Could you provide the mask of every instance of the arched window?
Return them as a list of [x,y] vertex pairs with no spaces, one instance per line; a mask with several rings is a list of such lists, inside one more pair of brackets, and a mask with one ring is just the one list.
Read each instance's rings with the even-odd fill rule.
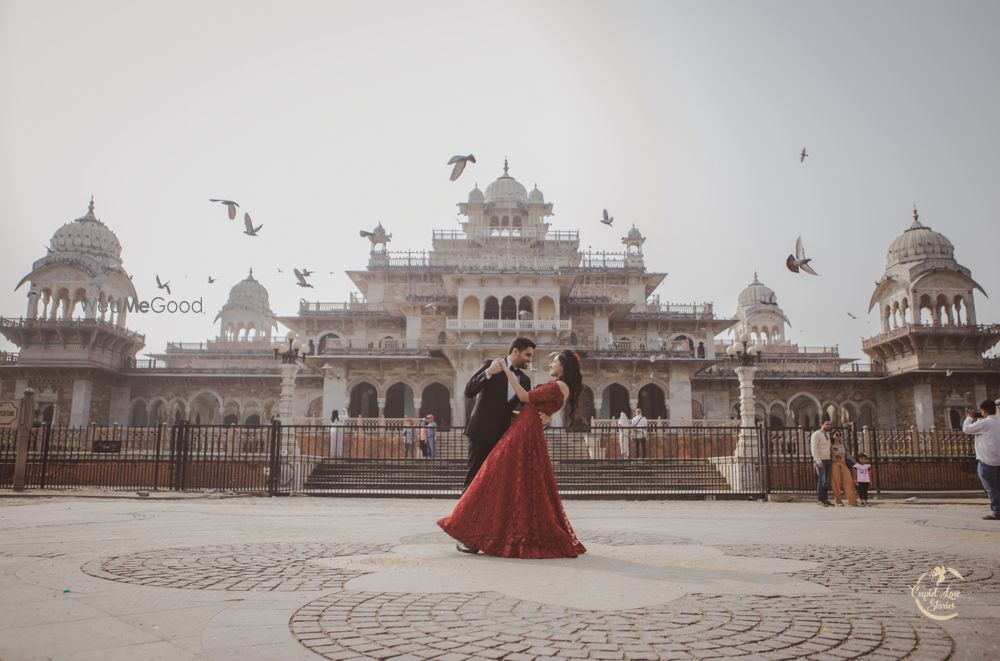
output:
[[650,383],[642,387],[638,394],[638,405],[647,419],[667,418],[667,410],[664,391],[658,385]]
[[386,391],[385,418],[399,418],[415,415],[414,400],[412,389],[406,383],[395,383]]
[[355,385],[351,390],[348,411],[349,417],[355,417],[378,418],[378,412],[377,389],[371,384],[366,382],[362,382]]
[[508,295],[503,298],[500,308],[500,318],[506,320],[512,320],[517,318],[517,309],[516,302],[513,296]]
[[464,299],[462,307],[462,318],[476,320],[480,319],[480,307],[478,299],[474,296],[469,295]]
[[424,388],[421,399],[421,406],[420,415],[425,417],[429,414],[432,414],[439,428],[449,428],[451,425],[452,414],[449,390],[443,385],[439,383],[433,383]]
[[484,303],[483,319],[500,319],[500,308],[498,300],[495,296],[488,296]]
[[337,349],[341,348],[341,338],[335,333],[326,333],[319,339],[318,353],[322,354],[335,351]]
[[603,394],[602,409],[602,418],[618,418],[623,411],[628,417],[632,418],[632,410],[630,406],[628,390],[622,385],[617,383],[613,383],[606,388]]

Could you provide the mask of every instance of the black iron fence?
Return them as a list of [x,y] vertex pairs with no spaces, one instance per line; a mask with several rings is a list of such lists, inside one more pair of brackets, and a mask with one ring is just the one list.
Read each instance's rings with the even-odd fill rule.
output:
[[[90,486],[124,490],[214,490],[263,494],[304,493],[320,495],[458,495],[466,472],[468,442],[459,428],[437,429],[368,423],[337,426],[214,426],[183,423],[146,428],[100,427],[73,428],[42,426],[29,430],[26,484],[27,488],[67,488]],[[810,452],[810,432],[799,429],[744,428],[721,426],[652,426],[643,436],[633,429],[597,428],[586,431],[556,428],[546,430],[546,445],[563,495],[570,497],[647,497],[762,496],[775,492],[810,493],[817,482]],[[979,489],[971,437],[960,432],[868,429],[841,429],[851,459],[865,453],[872,467],[872,491]],[[16,438],[15,430],[0,428],[0,487],[12,487]]]

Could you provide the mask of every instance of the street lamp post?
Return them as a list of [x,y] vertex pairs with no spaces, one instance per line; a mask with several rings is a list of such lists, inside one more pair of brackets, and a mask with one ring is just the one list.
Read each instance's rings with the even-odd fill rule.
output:
[[755,417],[755,405],[753,381],[757,363],[764,348],[758,344],[750,344],[750,337],[743,333],[726,351],[734,363],[740,387],[740,424],[734,456],[732,460],[731,484],[737,491],[754,491],[759,489],[761,485],[760,466],[758,460],[760,453]]
[[[272,343],[275,359],[281,360],[281,389],[279,405],[279,417],[283,425],[294,425],[295,380],[300,366],[299,359],[305,360],[309,353],[309,348],[298,341],[296,332],[289,332],[284,341],[277,340]],[[281,433],[280,441],[281,445],[280,452],[283,466],[282,475],[295,482],[298,488],[299,449],[293,429]],[[287,485],[281,484],[282,488]]]

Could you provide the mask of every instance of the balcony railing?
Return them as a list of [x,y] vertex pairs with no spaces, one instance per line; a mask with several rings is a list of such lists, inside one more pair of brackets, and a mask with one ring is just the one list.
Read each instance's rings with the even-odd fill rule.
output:
[[167,342],[165,353],[202,353],[225,354],[248,353],[264,353],[272,351],[272,339],[252,339],[250,340],[218,340],[203,342]]
[[680,316],[701,319],[715,319],[712,303],[682,303],[660,302],[659,297],[647,300],[644,309],[636,309],[631,313],[648,314],[661,314],[673,316]]
[[547,242],[579,242],[579,232],[574,230],[557,230],[545,229],[539,230],[524,228],[499,228],[495,227],[489,228],[484,228],[478,229],[471,228],[455,230],[434,230],[432,236],[434,241],[466,241],[472,238],[480,240],[487,238],[505,238],[542,239]]
[[335,339],[322,342],[317,348],[317,356],[334,355],[391,355],[396,354],[415,355],[427,352],[424,343],[419,339],[385,339],[377,341],[361,342],[354,342],[342,339]]
[[446,326],[447,330],[466,331],[572,331],[572,321],[568,319],[447,319]]
[[97,328],[118,334],[129,339],[134,339],[144,342],[145,338],[142,334],[119,325],[115,322],[111,322],[97,318],[54,319],[28,318],[10,318],[0,317],[0,327],[34,329],[63,329],[67,330]]
[[386,312],[384,305],[362,301],[334,302],[327,302],[309,301],[301,300],[299,306],[299,314],[368,314],[377,313],[381,314]]
[[1000,324],[976,325],[946,325],[924,324],[912,324],[908,323],[863,340],[861,348],[868,348],[884,342],[914,333],[967,333],[971,332],[985,334],[1000,334]]
[[0,364],[13,364],[18,362],[18,353],[14,352],[0,351]]

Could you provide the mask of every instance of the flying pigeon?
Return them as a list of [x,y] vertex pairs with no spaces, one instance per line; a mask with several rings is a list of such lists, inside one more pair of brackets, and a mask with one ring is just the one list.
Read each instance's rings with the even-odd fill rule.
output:
[[438,307],[436,303],[428,303],[423,306],[424,309],[427,309],[433,311],[431,312],[436,312]]
[[251,218],[247,212],[244,215],[245,228],[244,233],[250,236],[256,236],[262,227],[262,225],[260,225],[255,228],[252,224]]
[[158,289],[165,289],[170,295],[171,293],[169,286],[170,282],[162,283],[157,274],[156,277],[156,281]]
[[804,159],[809,156],[807,153],[805,148],[803,148],[800,154],[800,163],[804,162]]
[[297,283],[299,287],[313,288],[313,285],[306,282],[304,273],[295,268],[293,270],[298,282]]
[[609,216],[607,209],[603,209],[603,217],[600,222],[605,225],[612,226],[614,218]]
[[853,314],[849,312],[847,312],[847,315],[851,318],[856,320],[859,318]]
[[466,350],[470,350],[473,348],[474,344],[473,342],[469,342],[466,346]]
[[212,277],[213,276],[208,276],[208,284],[212,284],[218,280]]
[[818,275],[809,264],[812,258],[806,258],[801,239],[799,236],[796,242],[795,255],[789,255],[786,261],[786,265],[789,270],[798,274],[800,270],[813,275]]
[[276,267],[277,272],[282,274],[285,272],[279,268]]
[[314,273],[314,271],[303,268],[301,271],[303,276],[308,277],[312,276]]
[[237,202],[230,200],[224,199],[220,199],[212,198],[209,202],[217,202],[226,205],[228,209],[228,215],[230,220],[234,220],[236,217],[236,209],[240,206]]
[[468,162],[477,163],[474,155],[470,154],[467,156],[457,155],[452,157],[447,164],[454,166],[450,176],[450,181],[456,181],[460,176],[464,170]]
[[948,377],[952,376],[953,372],[953,370],[951,369],[947,369],[945,373],[945,376]]

